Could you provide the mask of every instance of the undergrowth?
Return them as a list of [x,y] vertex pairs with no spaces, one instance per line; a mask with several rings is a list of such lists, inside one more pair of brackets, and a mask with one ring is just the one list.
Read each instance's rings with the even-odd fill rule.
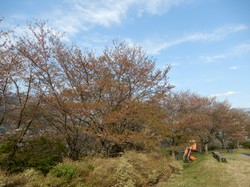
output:
[[163,181],[167,181],[171,175],[182,171],[182,167],[174,160],[170,157],[166,157],[162,155],[131,152],[127,152],[122,156],[115,158],[104,158],[98,157],[84,158],[78,161],[74,161],[67,159],[52,168],[46,176],[41,171],[33,169],[28,169],[21,173],[7,176],[2,172],[0,175],[0,186],[33,186],[37,187],[42,186],[44,187],[49,186],[59,186],[104,187],[110,186],[115,187],[126,186],[130,187],[137,186],[154,186]]

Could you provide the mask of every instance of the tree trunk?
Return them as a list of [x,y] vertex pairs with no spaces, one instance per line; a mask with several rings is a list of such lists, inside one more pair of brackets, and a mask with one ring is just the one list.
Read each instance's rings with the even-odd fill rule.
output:
[[78,160],[79,158],[79,152],[76,150],[71,148],[70,150],[69,157],[73,160]]
[[73,160],[78,160],[80,155],[80,151],[78,147],[78,143],[76,139],[71,139],[73,138],[69,137],[68,136],[67,143],[69,147],[69,157]]
[[173,158],[175,159],[176,158],[175,155],[175,151],[173,149],[171,152]]
[[202,152],[206,154],[208,154],[208,143],[204,143],[203,145],[202,143]]
[[238,141],[236,142],[236,146],[239,150],[240,146],[240,145]]
[[221,142],[222,147],[220,148],[225,149],[225,141],[223,139]]

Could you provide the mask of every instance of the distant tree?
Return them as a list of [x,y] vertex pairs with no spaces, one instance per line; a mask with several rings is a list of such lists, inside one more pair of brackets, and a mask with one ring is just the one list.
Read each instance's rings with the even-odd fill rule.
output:
[[250,113],[246,113],[245,111],[246,119],[247,117],[246,125],[247,139],[248,141],[250,138]]
[[221,144],[223,149],[226,148],[226,142],[230,141],[235,142],[241,142],[245,140],[246,140],[247,133],[246,131],[247,117],[242,111],[235,109],[231,109],[230,105],[225,105],[225,104],[220,107],[220,116],[217,117],[216,121],[218,126],[217,130],[215,134],[216,138],[220,141]]
[[208,145],[212,140],[212,136],[214,128],[214,127],[211,121],[209,114],[214,104],[214,98],[203,97],[193,93],[185,93],[184,97],[186,101],[184,106],[185,110],[184,109],[185,112],[182,118],[182,123],[184,124],[185,134],[189,134],[189,136],[201,145],[201,150],[207,153],[208,149],[207,150]]
[[168,149],[172,152],[172,156],[175,157],[175,152],[185,148],[190,140],[195,140],[203,146],[210,140],[210,127],[211,123],[208,115],[208,111],[209,111],[213,102],[213,99],[202,97],[194,93],[187,91],[185,92],[173,92],[168,95],[165,99],[162,99],[163,107],[165,114],[165,118],[164,125],[159,129],[163,138],[167,141]]

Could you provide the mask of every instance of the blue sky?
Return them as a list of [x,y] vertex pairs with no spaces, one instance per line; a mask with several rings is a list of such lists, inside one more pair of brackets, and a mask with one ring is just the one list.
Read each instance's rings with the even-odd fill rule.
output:
[[169,74],[169,80],[171,84],[175,85],[174,91],[185,90],[189,90],[197,93],[203,96],[216,96],[219,101],[227,100],[234,107],[250,108],[250,4],[250,0],[0,0],[0,17],[5,17],[3,27],[13,28],[18,24],[17,30],[21,32],[25,24],[33,19],[44,20],[48,20],[51,27],[61,32],[65,32],[65,37],[63,38],[65,42],[75,42],[82,47],[101,51],[105,45],[109,45],[114,40],[125,41],[130,44],[140,44],[146,52],[156,60],[156,64],[158,68],[162,68],[171,63],[172,68]]

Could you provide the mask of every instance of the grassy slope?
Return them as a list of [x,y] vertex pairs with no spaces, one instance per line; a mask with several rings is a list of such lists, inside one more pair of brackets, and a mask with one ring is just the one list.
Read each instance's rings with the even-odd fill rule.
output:
[[235,153],[227,153],[224,151],[219,151],[228,159],[228,163],[220,163],[212,157],[211,153],[205,156],[198,156],[197,160],[191,163],[185,164],[184,165],[183,175],[177,175],[170,179],[168,183],[163,183],[157,186],[164,187],[213,187],[250,187],[250,157],[243,154],[250,154],[250,150],[235,150]]
[[[228,158],[228,163],[220,163],[215,159],[213,158],[211,153],[208,155],[197,155],[197,160],[193,162],[184,164],[181,160],[180,163],[173,162],[170,158],[161,157],[157,157],[140,153],[130,152],[118,158],[88,158],[75,162],[67,160],[58,165],[77,168],[72,180],[67,180],[62,177],[57,177],[50,173],[45,177],[39,172],[32,169],[27,170],[23,173],[7,176],[2,172],[0,170],[0,186],[73,186],[82,186],[99,186],[97,187],[106,186],[154,186],[158,181],[158,180],[163,182],[158,183],[157,187],[250,187],[250,157],[243,154],[250,154],[250,150],[237,150],[233,153],[222,152],[223,155]],[[169,180],[168,178],[171,174],[173,169],[178,173],[183,173],[172,175]],[[92,169],[88,168],[89,164],[94,167]],[[180,164],[182,164],[184,168],[182,171]],[[59,170],[67,174],[65,170]]]
[[85,157],[77,161],[66,159],[61,163],[56,166],[45,176],[40,172],[33,169],[28,169],[21,173],[16,173],[12,175],[6,176],[4,172],[0,170],[0,187],[22,186],[25,187],[77,187],[107,187],[111,186],[116,187],[120,187],[151,186],[156,185],[160,181],[167,181],[173,172],[173,171],[177,172],[182,171],[182,166],[170,157],[166,157],[163,155],[155,153],[140,153],[132,151],[129,151],[120,157],[115,158],[95,157]]

